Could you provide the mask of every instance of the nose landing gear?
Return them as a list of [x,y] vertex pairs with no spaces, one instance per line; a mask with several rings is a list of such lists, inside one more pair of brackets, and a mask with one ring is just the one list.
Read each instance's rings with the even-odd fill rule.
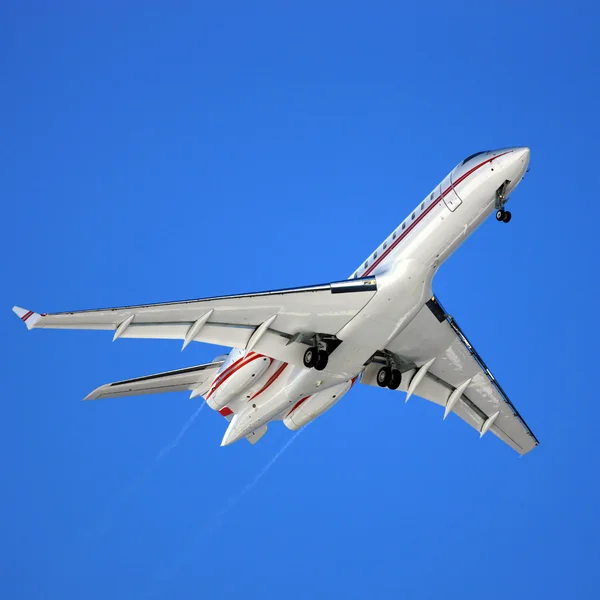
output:
[[506,211],[502,209],[501,209],[496,212],[496,217],[497,221],[503,222],[506,223],[510,222],[512,215],[510,211]]
[[509,179],[504,182],[496,191],[495,206],[496,210],[497,208],[496,217],[497,221],[506,223],[510,222],[512,215],[510,211],[505,211],[504,206],[508,199],[506,195],[506,191],[507,187],[510,183]]

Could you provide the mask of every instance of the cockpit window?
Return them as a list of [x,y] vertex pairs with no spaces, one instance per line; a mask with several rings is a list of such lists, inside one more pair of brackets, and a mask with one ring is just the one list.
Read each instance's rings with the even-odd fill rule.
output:
[[482,154],[484,154],[490,151],[482,151],[473,154],[467,157],[462,163],[463,165],[472,159]]

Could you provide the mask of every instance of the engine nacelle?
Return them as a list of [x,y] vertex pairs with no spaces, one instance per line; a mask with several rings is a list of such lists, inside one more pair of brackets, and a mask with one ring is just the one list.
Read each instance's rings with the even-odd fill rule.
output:
[[340,400],[349,390],[352,387],[353,381],[346,381],[323,390],[311,396],[297,404],[287,416],[283,420],[285,426],[289,429],[295,431],[299,429],[322,414]]
[[237,396],[242,393],[259,379],[265,372],[271,364],[272,359],[253,352],[239,358],[230,364],[217,375],[206,396],[206,400],[208,405],[215,410],[219,410],[226,406]]

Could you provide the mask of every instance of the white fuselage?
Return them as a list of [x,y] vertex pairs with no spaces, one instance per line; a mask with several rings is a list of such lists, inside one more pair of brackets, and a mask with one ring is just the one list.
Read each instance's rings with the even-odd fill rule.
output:
[[[459,164],[451,172],[353,273],[350,278],[376,276],[377,292],[368,304],[335,335],[342,342],[331,355],[325,371],[299,368],[269,359],[268,367],[257,369],[260,361],[252,354],[246,356],[242,350],[233,350],[206,397],[209,405],[225,415],[234,414],[221,445],[230,444],[276,418],[282,418],[288,428],[297,429],[332,406],[352,385],[374,353],[384,350],[397,335],[406,327],[432,295],[432,280],[438,268],[457,248],[496,208],[497,191],[504,185],[505,198],[516,187],[527,169],[530,151],[526,148],[509,148],[492,152],[479,153]],[[224,380],[231,380],[243,369],[254,369],[254,376],[261,374],[236,396],[232,396],[226,407],[214,401]],[[325,393],[331,387],[332,394]]]

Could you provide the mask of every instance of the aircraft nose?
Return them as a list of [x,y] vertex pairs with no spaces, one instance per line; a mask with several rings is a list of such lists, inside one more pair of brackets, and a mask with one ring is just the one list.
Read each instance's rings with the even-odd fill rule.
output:
[[506,162],[504,163],[506,166],[506,179],[510,181],[509,190],[507,191],[512,191],[521,180],[528,168],[530,157],[530,149],[527,147],[515,147],[506,156]]
[[529,166],[529,159],[531,152],[527,146],[519,146],[521,147],[511,148],[504,157],[502,173],[503,177],[510,182],[507,187],[506,191],[507,195],[515,189],[525,174]]
[[530,148],[526,147],[519,147],[515,149],[515,161],[525,165],[525,171],[529,163],[530,157]]

